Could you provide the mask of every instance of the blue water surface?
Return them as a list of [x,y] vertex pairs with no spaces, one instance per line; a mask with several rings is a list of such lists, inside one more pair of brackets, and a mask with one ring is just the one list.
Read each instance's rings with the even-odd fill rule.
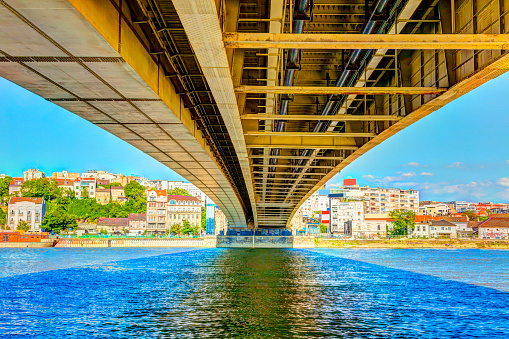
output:
[[325,338],[507,338],[509,331],[509,252],[472,250],[380,250],[330,249],[301,250],[285,249],[104,249],[0,249],[0,337],[5,338],[153,338]]

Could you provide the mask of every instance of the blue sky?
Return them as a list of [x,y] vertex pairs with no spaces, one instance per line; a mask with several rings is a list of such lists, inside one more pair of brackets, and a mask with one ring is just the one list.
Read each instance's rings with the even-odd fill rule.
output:
[[[422,119],[379,145],[351,164],[329,182],[329,187],[335,186],[345,178],[357,178],[360,185],[409,188],[420,189],[422,199],[509,202],[509,90],[509,73],[480,87],[438,111]],[[182,177],[140,151],[83,119],[5,80],[0,77],[0,173],[16,176],[22,175],[23,170],[36,166],[47,173],[64,170],[83,172],[88,169],[102,169],[117,173],[143,175],[152,179],[182,180]]]

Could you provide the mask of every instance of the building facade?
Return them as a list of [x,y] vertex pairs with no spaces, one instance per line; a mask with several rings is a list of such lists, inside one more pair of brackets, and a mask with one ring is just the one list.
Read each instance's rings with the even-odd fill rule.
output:
[[[77,178],[74,182],[74,186],[75,198],[79,199],[84,198],[87,193],[89,198],[95,198],[96,186],[96,179],[91,177],[89,178],[79,177],[81,178]],[[84,193],[87,192],[86,194]]]
[[128,232],[128,218],[107,218],[99,217],[97,224],[97,231],[98,233],[104,230],[110,234],[120,234]]
[[332,189],[330,194],[343,194],[345,199],[356,200],[360,200],[364,202],[365,214],[381,214],[388,213],[394,210],[408,211],[412,211],[417,214],[419,211],[419,191],[410,189],[408,190],[404,190],[396,188],[374,188],[366,186],[362,187],[358,186],[355,179],[345,179],[343,182],[343,186],[337,189]]
[[129,234],[132,235],[140,235],[144,234],[147,230],[147,221],[146,214],[144,213],[130,213],[128,217],[128,226]]
[[41,226],[46,210],[46,204],[43,198],[17,197],[13,197],[9,200],[8,209],[8,214],[7,219],[9,228],[12,230],[16,230],[18,223],[22,220],[28,223],[30,226],[29,232],[41,232]]
[[29,169],[26,171],[24,171],[24,179],[25,181],[30,180],[38,179],[47,177],[45,176],[47,175],[43,172],[35,168],[33,169]]
[[371,239],[384,238],[387,236],[387,232],[392,226],[392,220],[386,215],[365,215],[364,220],[360,220],[352,221],[351,235],[355,238],[366,238]]
[[330,194],[330,234],[345,235],[349,234],[348,229],[352,229],[354,221],[360,221],[364,220],[364,207],[362,201],[344,201],[343,195]]
[[150,190],[147,194],[147,207],[146,211],[147,223],[147,231],[151,233],[163,233],[169,230],[168,218],[168,214],[167,203],[168,203],[166,190]]
[[191,196],[187,196],[169,195],[167,198],[168,226],[170,227],[175,224],[181,224],[185,221],[187,221],[193,226],[201,226],[201,203],[199,199],[195,197]]
[[490,215],[488,219],[481,222],[477,225],[479,238],[484,239],[509,239],[509,217],[505,216]]

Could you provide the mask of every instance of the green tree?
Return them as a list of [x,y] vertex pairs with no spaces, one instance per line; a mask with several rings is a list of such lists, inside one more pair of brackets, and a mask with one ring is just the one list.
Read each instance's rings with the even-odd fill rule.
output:
[[327,226],[323,224],[320,224],[319,229],[320,227],[320,233],[326,233],[327,231]]
[[392,229],[387,232],[393,236],[405,236],[409,234],[409,232],[413,231],[415,224],[415,213],[411,211],[404,211],[394,210],[389,213],[389,215],[392,220]]
[[104,229],[101,229],[100,233],[104,235],[107,235],[108,233],[108,231],[107,230],[103,228]]
[[83,199],[87,199],[91,196],[89,196],[88,187],[84,186],[86,187],[83,187],[81,194],[81,196]]
[[175,235],[179,235],[182,234],[182,225],[178,223],[174,224],[173,224],[170,229],[171,233]]
[[125,196],[129,199],[136,199],[141,197],[144,196],[145,190],[145,188],[140,184],[138,182],[133,180],[134,181],[130,181],[124,188],[124,190]]
[[174,188],[176,189],[167,190],[167,194],[170,195],[190,196],[192,196],[187,190],[179,188]]
[[22,231],[27,232],[31,229],[31,225],[27,222],[23,220],[18,221],[17,230],[21,230]]
[[107,185],[99,184],[98,186],[109,189],[109,188],[113,187],[117,187],[122,186],[121,183],[115,182],[111,182],[113,183],[105,184]]
[[77,219],[75,215],[68,214],[64,208],[57,208],[45,214],[41,227],[48,231],[53,231],[58,234],[62,231],[64,231],[70,228],[74,230],[77,229],[77,223],[76,219]]
[[25,181],[22,185],[20,190],[22,197],[43,197],[47,201],[52,200],[62,195],[62,189],[59,189],[56,181],[45,178],[40,178],[38,179]]
[[202,207],[201,210],[201,228],[202,230],[206,230],[206,208]]
[[[7,214],[5,210],[4,212],[4,209],[0,207],[0,226],[3,226],[7,224]],[[2,227],[2,229],[5,229],[5,227]]]
[[478,221],[478,217],[479,218],[475,213],[474,211],[464,211],[462,214],[466,216],[467,216],[470,221]]
[[5,177],[0,179],[0,202],[2,202],[4,197],[7,197],[9,194],[9,186],[12,180],[12,177],[8,176]]

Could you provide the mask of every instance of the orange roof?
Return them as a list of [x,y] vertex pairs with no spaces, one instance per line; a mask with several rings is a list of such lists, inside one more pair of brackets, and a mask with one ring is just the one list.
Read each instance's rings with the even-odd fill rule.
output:
[[42,204],[43,202],[43,198],[33,197],[11,197],[9,201],[9,204],[14,204],[14,203],[26,201],[27,202],[33,202],[37,204]]
[[156,193],[158,197],[161,196],[167,196],[167,191],[165,190],[155,190]]

